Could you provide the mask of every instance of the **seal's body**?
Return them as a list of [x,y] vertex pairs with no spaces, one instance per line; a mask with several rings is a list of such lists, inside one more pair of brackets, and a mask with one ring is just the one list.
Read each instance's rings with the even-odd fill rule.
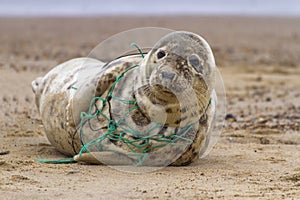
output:
[[[148,130],[159,124],[157,133],[166,138],[175,133],[188,131],[187,138],[193,142],[189,144],[176,147],[168,146],[151,150],[148,158],[144,160],[143,165],[185,165],[192,162],[205,152],[211,134],[209,130],[213,122],[215,112],[216,98],[214,90],[214,79],[215,63],[211,49],[204,39],[197,35],[187,32],[174,32],[162,38],[143,59],[140,55],[126,56],[108,63],[104,63],[94,59],[86,58],[73,59],[56,67],[45,76],[32,82],[32,88],[36,95],[36,101],[45,129],[46,134],[50,142],[62,153],[73,156],[79,153],[83,141],[93,138],[95,134],[92,130],[99,129],[104,133],[110,129],[107,125],[107,121],[98,117],[81,127],[81,131],[85,131],[85,139],[79,134],[80,112],[86,112],[90,107],[90,102],[93,97],[106,98],[115,83],[113,96],[118,98],[113,99],[109,98],[110,106],[103,107],[103,101],[95,101],[92,109],[95,111],[101,107],[104,114],[116,120],[126,115],[123,123],[132,128],[136,132],[149,134]],[[135,159],[127,154],[130,150],[124,142],[116,142],[106,138],[100,152],[96,150],[92,157],[90,153],[75,156],[75,160],[93,162],[99,162],[107,164],[133,164]],[[141,153],[158,144],[158,142],[154,141],[134,152]],[[134,99],[134,104],[125,106],[121,102]],[[122,130],[115,130],[115,134],[124,134]],[[138,137],[129,134],[127,140]],[[116,154],[111,153],[117,151],[122,154]],[[146,143],[142,139],[141,144]]]

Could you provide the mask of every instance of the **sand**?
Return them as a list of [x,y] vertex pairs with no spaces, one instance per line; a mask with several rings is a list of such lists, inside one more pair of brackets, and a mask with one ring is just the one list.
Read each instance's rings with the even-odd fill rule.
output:
[[[103,18],[51,19],[20,19],[0,18],[0,175],[0,199],[165,199],[300,199],[300,194],[300,48],[300,19],[286,18],[199,17],[174,17],[164,18],[118,17],[114,18],[104,17]],[[181,167],[168,167],[151,173],[135,174],[121,172],[105,166],[78,164],[65,164],[57,165],[37,163],[35,158],[64,158],[49,143],[45,135],[41,121],[36,109],[30,85],[31,81],[62,62],[75,57],[86,56],[99,42],[113,34],[132,28],[144,26],[158,26],[180,30],[192,31],[204,36],[213,48],[216,60],[224,80],[227,97],[227,114],[226,123],[218,143],[208,156],[189,166]]]

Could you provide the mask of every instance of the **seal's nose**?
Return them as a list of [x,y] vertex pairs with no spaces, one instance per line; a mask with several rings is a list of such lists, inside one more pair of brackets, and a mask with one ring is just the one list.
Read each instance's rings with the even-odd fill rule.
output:
[[162,74],[162,78],[167,79],[173,80],[174,76],[175,78],[175,73],[163,71]]

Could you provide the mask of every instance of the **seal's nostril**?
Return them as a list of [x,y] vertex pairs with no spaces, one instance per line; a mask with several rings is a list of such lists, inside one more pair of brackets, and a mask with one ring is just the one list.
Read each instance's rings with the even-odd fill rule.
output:
[[170,72],[164,72],[166,71],[162,72],[162,78],[173,80],[173,79],[175,75],[174,73]]

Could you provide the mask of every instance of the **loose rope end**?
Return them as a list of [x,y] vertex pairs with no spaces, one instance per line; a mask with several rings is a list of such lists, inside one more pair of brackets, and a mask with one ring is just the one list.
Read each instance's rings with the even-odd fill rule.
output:
[[65,164],[74,163],[78,161],[75,161],[73,157],[72,158],[68,158],[55,160],[43,159],[37,159],[37,161],[41,163],[56,164]]

